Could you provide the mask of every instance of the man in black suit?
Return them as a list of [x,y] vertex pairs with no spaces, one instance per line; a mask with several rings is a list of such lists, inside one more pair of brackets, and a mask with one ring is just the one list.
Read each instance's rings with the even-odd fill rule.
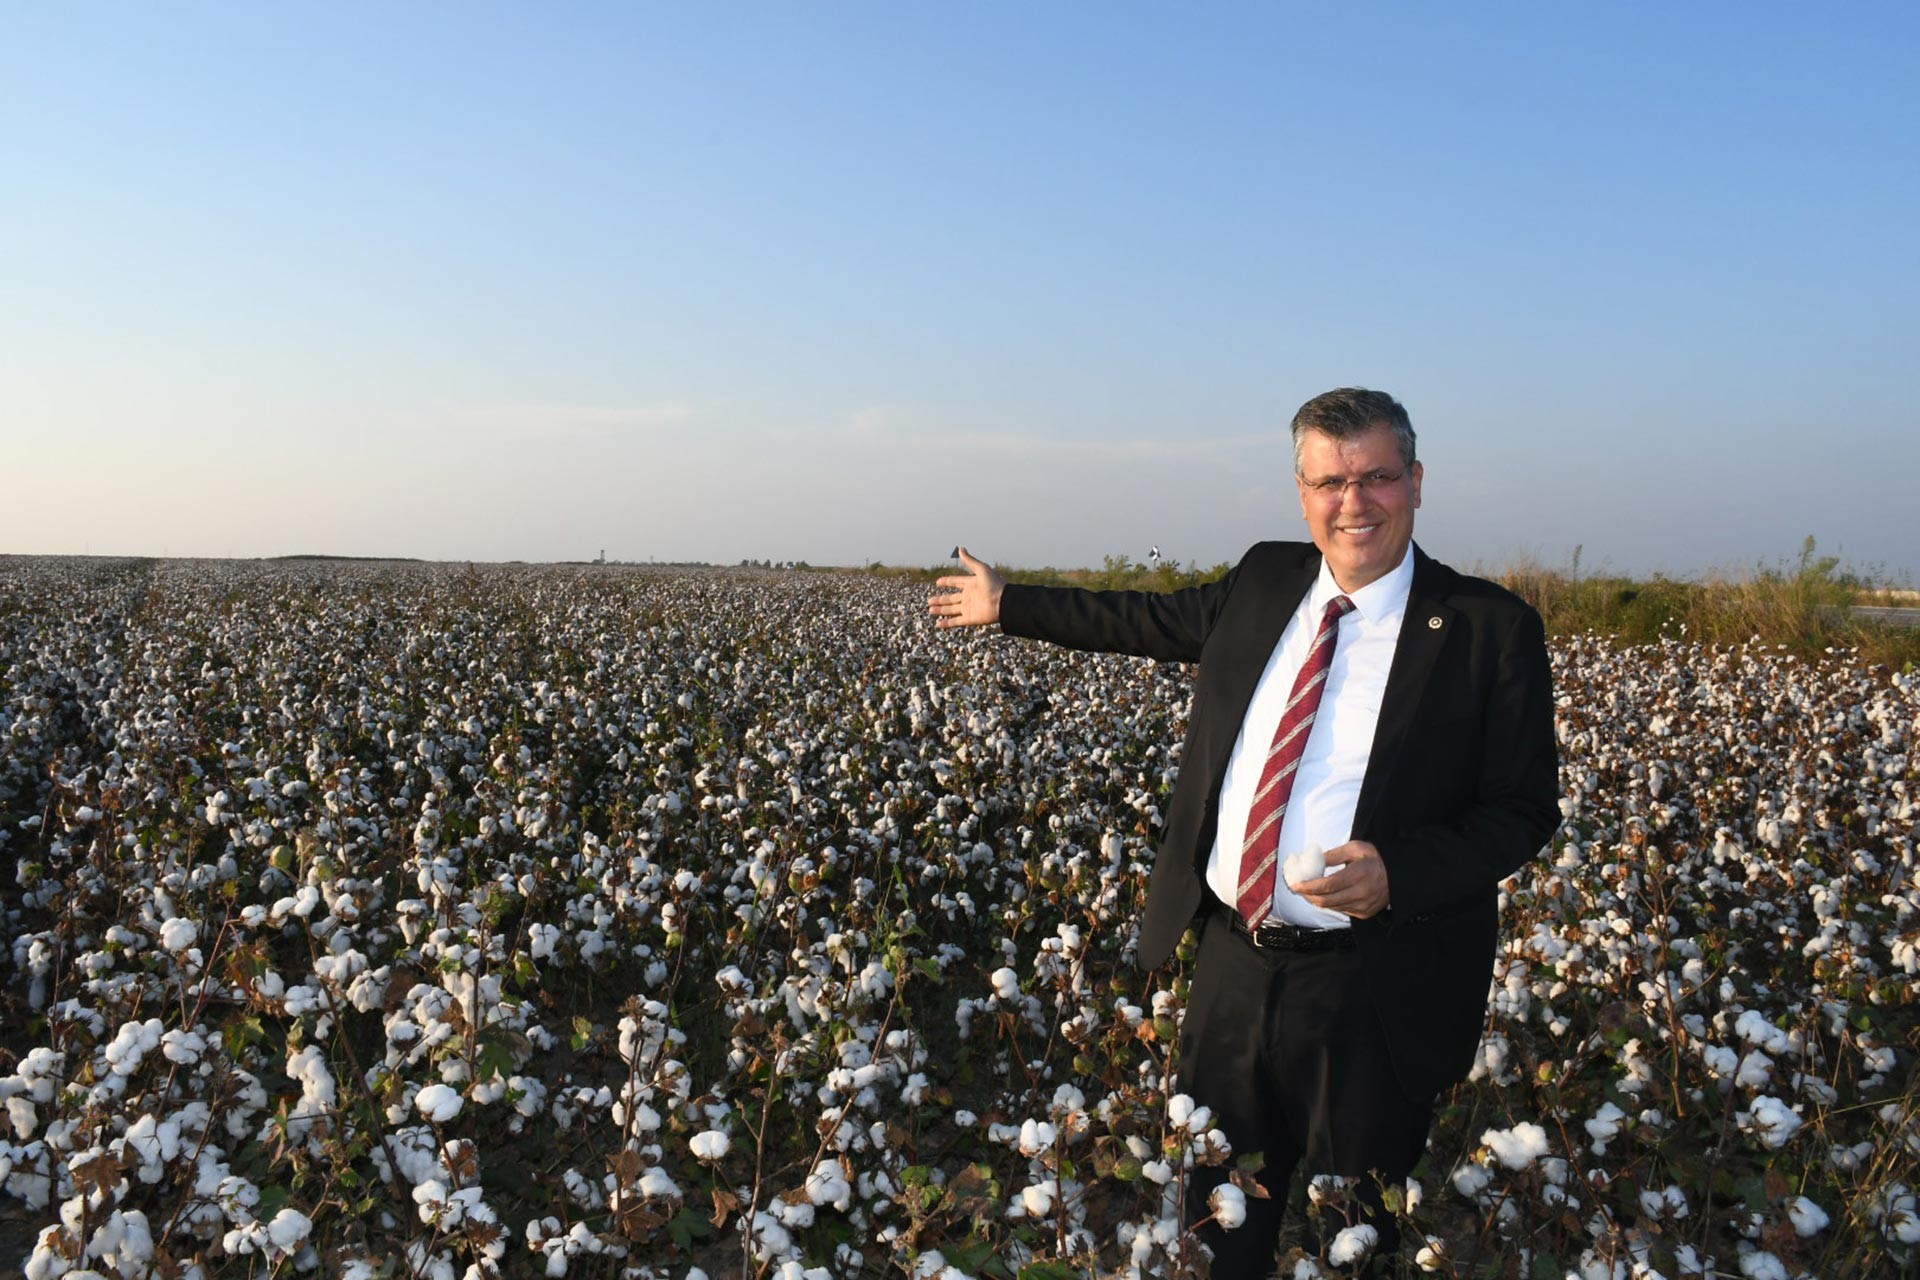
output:
[[[1179,1087],[1212,1109],[1237,1152],[1263,1151],[1269,1200],[1250,1199],[1244,1227],[1204,1229],[1219,1277],[1266,1277],[1273,1268],[1285,1189],[1294,1168],[1358,1177],[1385,1255],[1397,1238],[1377,1188],[1410,1174],[1423,1149],[1438,1092],[1465,1077],[1478,1045],[1497,938],[1497,884],[1540,851],[1560,819],[1549,661],[1539,615],[1507,590],[1436,563],[1411,543],[1423,476],[1406,410],[1388,394],[1348,388],[1311,399],[1292,421],[1296,485],[1312,543],[1261,542],[1219,583],[1167,594],[1046,589],[1009,584],[969,555],[968,576],[944,578],[928,606],[940,627],[1001,624],[1005,632],[1076,648],[1199,663],[1188,731],[1140,931],[1139,963],[1161,965],[1197,916],[1204,926],[1180,1041]],[[1196,1170],[1189,1202],[1202,1207],[1219,1172]]]

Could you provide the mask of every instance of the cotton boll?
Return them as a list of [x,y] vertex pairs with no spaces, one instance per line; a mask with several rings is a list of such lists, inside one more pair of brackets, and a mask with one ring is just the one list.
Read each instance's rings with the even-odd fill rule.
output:
[[193,945],[199,936],[199,926],[191,920],[176,917],[166,920],[160,927],[161,943],[166,950],[177,953],[182,952]]
[[1021,1205],[1028,1217],[1042,1217],[1051,1213],[1057,1194],[1057,1184],[1055,1180],[1050,1179],[1027,1186],[1021,1191]]
[[680,1188],[662,1168],[655,1166],[646,1170],[638,1184],[641,1195],[648,1198],[679,1198],[681,1194]]
[[1791,1274],[1784,1262],[1771,1252],[1754,1250],[1740,1257],[1739,1267],[1741,1274],[1751,1280],[1790,1280]]
[[292,1208],[283,1208],[267,1226],[267,1236],[274,1249],[282,1253],[290,1253],[309,1237],[313,1224],[306,1215]]
[[815,1205],[830,1205],[843,1211],[851,1206],[852,1191],[839,1160],[823,1160],[817,1164],[805,1182],[805,1195]]
[[183,1065],[191,1065],[199,1061],[208,1046],[205,1036],[177,1028],[166,1033],[162,1039],[162,1052],[168,1060]]
[[421,1089],[414,1099],[414,1107],[420,1116],[431,1123],[440,1124],[451,1120],[459,1114],[463,1106],[463,1098],[459,1092],[443,1084],[434,1084]]
[[1213,1188],[1208,1201],[1214,1219],[1227,1229],[1237,1228],[1243,1224],[1246,1214],[1245,1194],[1237,1187],[1230,1183],[1223,1183]]
[[1481,1135],[1481,1142],[1488,1147],[1506,1168],[1513,1170],[1523,1170],[1548,1151],[1547,1135],[1541,1125],[1523,1122],[1508,1130],[1489,1129]]
[[1608,1142],[1618,1134],[1625,1119],[1625,1112],[1615,1104],[1609,1101],[1604,1103],[1594,1117],[1584,1122],[1584,1127],[1593,1140],[1591,1146],[1595,1155],[1604,1154]]
[[1470,1163],[1457,1167],[1451,1178],[1452,1184],[1461,1195],[1472,1200],[1486,1190],[1492,1179],[1491,1173],[1481,1165]]
[[1349,1266],[1359,1261],[1378,1244],[1378,1232],[1372,1225],[1360,1224],[1342,1229],[1336,1236],[1328,1250],[1327,1259],[1336,1266]]
[[1283,864],[1283,876],[1288,885],[1292,886],[1328,875],[1328,870],[1323,851],[1316,845],[1286,858]]
[[730,1147],[730,1140],[727,1134],[718,1130],[706,1130],[693,1136],[689,1141],[690,1150],[695,1157],[704,1162],[714,1162],[725,1156]]
[[1034,1156],[1053,1147],[1057,1141],[1058,1135],[1055,1126],[1050,1123],[1029,1118],[1021,1124],[1018,1141],[1018,1148],[1023,1155]]
[[1772,1060],[1758,1049],[1753,1049],[1741,1060],[1735,1079],[1737,1085],[1749,1088],[1760,1088],[1768,1084],[1771,1078]]
[[1830,1223],[1829,1215],[1818,1205],[1802,1195],[1787,1203],[1787,1213],[1798,1235],[1802,1238],[1810,1238],[1825,1229]]
[[1764,1096],[1755,1100],[1751,1110],[1742,1122],[1742,1127],[1751,1130],[1769,1149],[1777,1149],[1785,1144],[1802,1125],[1802,1119],[1788,1104],[1771,1096]]

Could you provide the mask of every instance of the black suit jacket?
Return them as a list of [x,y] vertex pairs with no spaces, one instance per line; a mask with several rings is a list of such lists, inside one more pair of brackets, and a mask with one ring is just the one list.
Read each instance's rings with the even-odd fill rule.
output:
[[[1560,821],[1550,669],[1542,623],[1533,608],[1494,583],[1458,573],[1414,548],[1414,578],[1356,811],[1353,837],[1374,843],[1386,865],[1391,901],[1388,911],[1355,923],[1356,940],[1393,1053],[1396,1075],[1412,1096],[1429,1096],[1466,1075],[1479,1042],[1497,938],[1497,884],[1540,851]],[[1221,779],[1255,687],[1289,618],[1312,586],[1322,559],[1311,543],[1260,543],[1220,582],[1173,593],[1106,592],[1007,585],[1000,604],[1003,631],[1072,647],[1199,664],[1186,739],[1141,927],[1139,959],[1146,968],[1163,964],[1194,917],[1215,901],[1203,884],[1205,861],[1214,841]]]

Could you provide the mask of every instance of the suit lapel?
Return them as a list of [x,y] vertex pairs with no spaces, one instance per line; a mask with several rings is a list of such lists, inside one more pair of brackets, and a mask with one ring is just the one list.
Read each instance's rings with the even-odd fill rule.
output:
[[1415,570],[1406,610],[1384,693],[1370,757],[1359,794],[1353,829],[1354,837],[1364,839],[1371,832],[1386,784],[1403,749],[1454,618],[1454,611],[1441,600],[1447,571],[1414,546]]
[[1222,656],[1217,707],[1218,724],[1233,726],[1233,732],[1214,735],[1205,768],[1213,783],[1215,799],[1239,730],[1260,679],[1285,628],[1313,584],[1320,567],[1320,554],[1309,544],[1292,568],[1280,567],[1252,598],[1259,602],[1256,613],[1246,626],[1232,630],[1234,650]]

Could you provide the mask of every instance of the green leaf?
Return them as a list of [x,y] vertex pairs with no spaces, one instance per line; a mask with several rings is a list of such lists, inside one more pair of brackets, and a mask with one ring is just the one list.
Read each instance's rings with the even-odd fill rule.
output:
[[668,1224],[668,1232],[682,1250],[689,1250],[694,1239],[704,1240],[714,1234],[715,1228],[707,1217],[691,1207],[684,1207]]
[[261,1188],[260,1200],[253,1213],[257,1220],[263,1222],[271,1221],[281,1210],[287,1207],[291,1199],[291,1191],[283,1185],[269,1184]]
[[1566,1273],[1554,1258],[1544,1252],[1534,1254],[1531,1267],[1533,1280],[1561,1280]]

